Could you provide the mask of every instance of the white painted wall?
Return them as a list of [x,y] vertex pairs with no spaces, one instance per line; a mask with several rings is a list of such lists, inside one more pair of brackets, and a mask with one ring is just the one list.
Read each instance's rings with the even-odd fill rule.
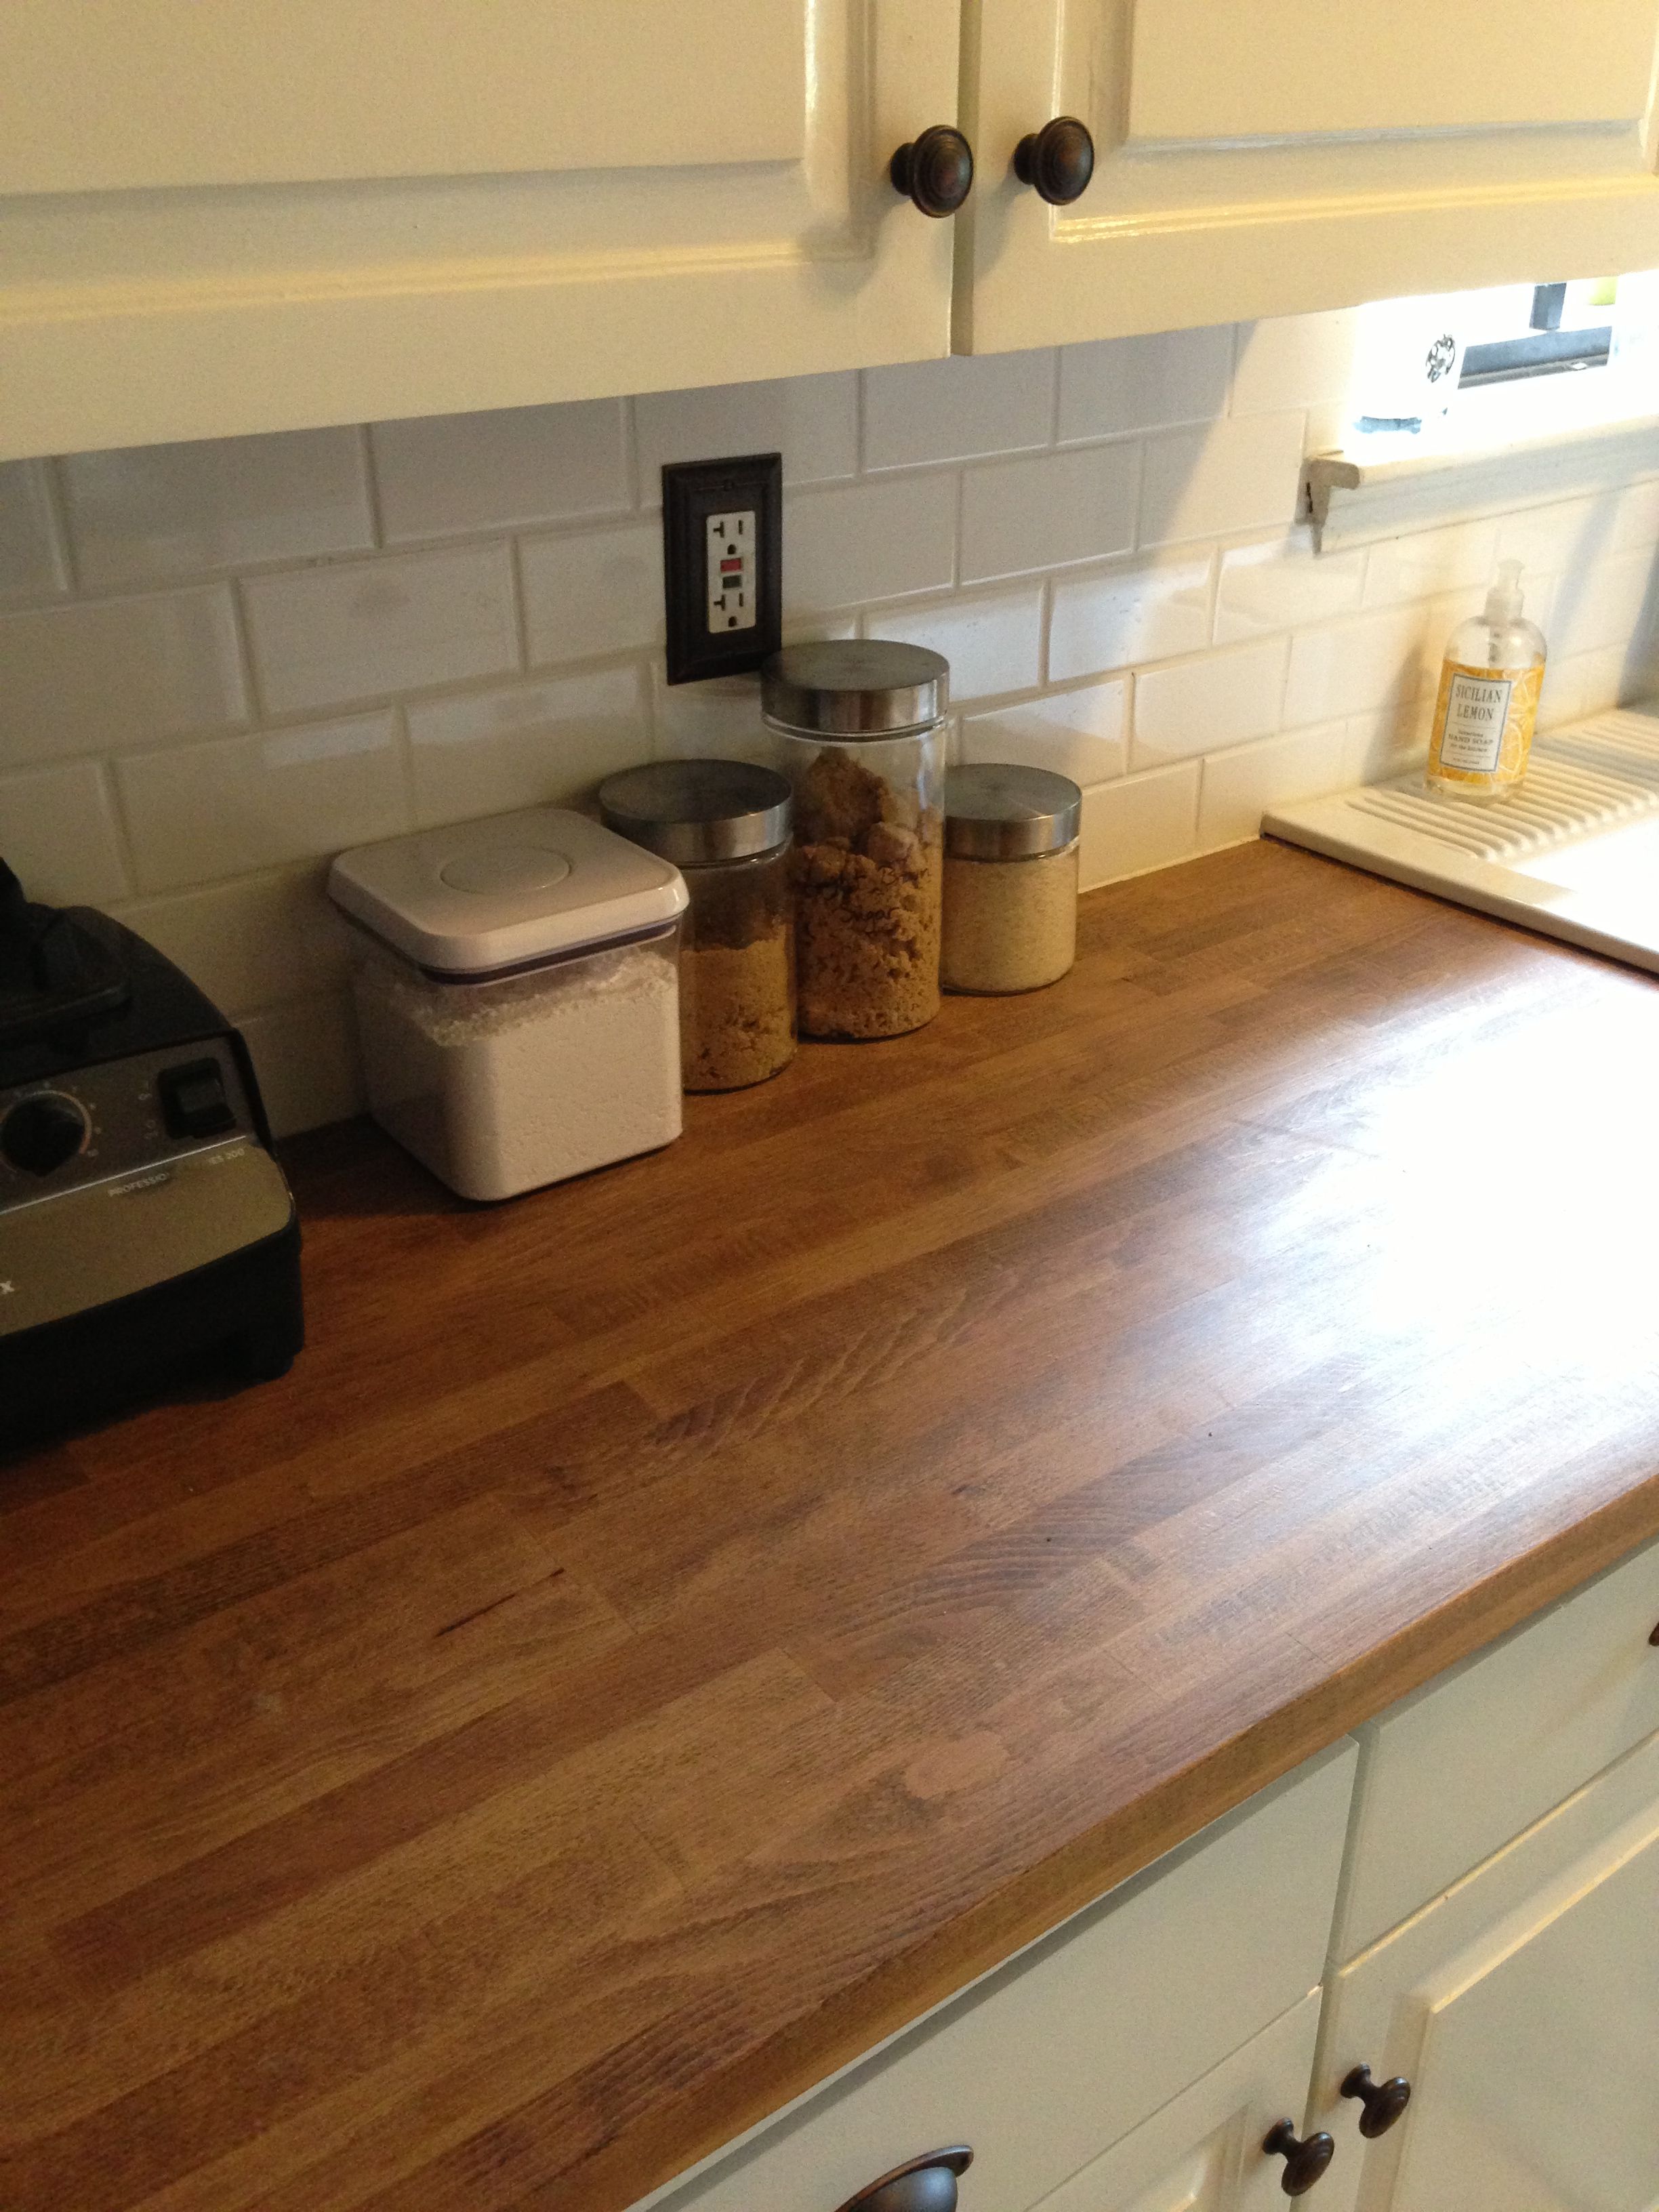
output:
[[762,749],[753,678],[670,690],[662,683],[657,468],[665,460],[781,447],[786,459],[786,616],[791,635],[865,632],[930,643],[952,660],[959,758],[1018,758],[1061,769],[1085,787],[1085,881],[1095,884],[1249,837],[1263,806],[1377,775],[1419,750],[1445,635],[1478,602],[1495,559],[1516,554],[1553,649],[1545,712],[1560,721],[1645,689],[1659,482],[1316,560],[1292,519],[1304,444],[1323,445],[1346,372],[1346,317],[1311,317],[1027,353],[499,413],[82,455],[0,468],[0,844],[34,896],[106,905],[177,957],[247,1030],[279,1128],[295,1129],[352,1111],[359,1102],[341,933],[320,895],[323,856],[349,844],[520,804],[580,798],[609,770],[655,755]]

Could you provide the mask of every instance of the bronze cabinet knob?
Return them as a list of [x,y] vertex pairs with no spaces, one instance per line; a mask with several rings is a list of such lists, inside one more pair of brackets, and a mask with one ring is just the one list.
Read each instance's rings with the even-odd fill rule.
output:
[[1659,1648],[1659,1624],[1656,1624],[1655,1627],[1651,1632],[1648,1640],[1650,1645]]
[[943,217],[954,214],[967,199],[974,178],[974,156],[967,137],[953,126],[940,125],[924,130],[915,141],[902,145],[891,158],[889,173],[895,190],[908,196],[918,210],[927,216]]
[[921,2154],[870,2183],[839,2208],[839,2212],[955,2212],[957,2202],[957,2179],[972,2162],[973,2152],[968,2145],[957,2145]]
[[1021,138],[1016,148],[1012,165],[1020,181],[1034,187],[1043,201],[1054,205],[1069,205],[1079,198],[1091,180],[1095,161],[1093,138],[1084,123],[1073,116],[1051,118],[1040,131]]
[[1369,2065],[1360,2064],[1351,2069],[1340,2084],[1340,2095],[1360,2100],[1364,2108],[1358,2122],[1359,2132],[1367,2138],[1376,2138],[1386,2133],[1403,2115],[1411,2100],[1412,2088],[1406,2078],[1398,2075],[1381,2083],[1374,2082]]
[[1274,2124],[1262,2142],[1262,2149],[1269,2154],[1283,2156],[1287,2163],[1280,2184],[1285,2194],[1294,2197],[1307,2193],[1321,2179],[1330,2164],[1335,2147],[1333,2136],[1321,2130],[1298,2141],[1291,2121],[1285,2118]]

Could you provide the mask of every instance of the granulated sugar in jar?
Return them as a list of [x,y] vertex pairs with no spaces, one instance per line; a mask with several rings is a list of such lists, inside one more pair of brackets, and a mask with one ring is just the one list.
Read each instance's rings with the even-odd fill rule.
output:
[[948,991],[992,995],[1030,990],[1056,981],[1075,962],[1081,792],[1073,781],[1053,772],[1012,764],[978,764],[950,770],[945,777],[944,896],[941,981]]

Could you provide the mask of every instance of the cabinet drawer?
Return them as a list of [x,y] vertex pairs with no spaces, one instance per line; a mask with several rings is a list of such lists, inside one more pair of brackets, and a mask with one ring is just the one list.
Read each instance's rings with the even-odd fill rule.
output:
[[1659,1726],[1659,1652],[1647,1641],[1659,1618],[1659,1542],[1654,1543],[1358,1730],[1362,1748],[1352,1847],[1334,1955],[1349,1959],[1444,1889]]
[[663,2212],[830,2212],[863,2186],[917,2154],[957,2142],[973,2145],[976,2159],[962,2195],[965,2212],[1022,2212],[1304,1997],[1322,1970],[1352,1790],[1355,1747],[1345,1741],[1100,1901],[859,2064],[668,2197]]

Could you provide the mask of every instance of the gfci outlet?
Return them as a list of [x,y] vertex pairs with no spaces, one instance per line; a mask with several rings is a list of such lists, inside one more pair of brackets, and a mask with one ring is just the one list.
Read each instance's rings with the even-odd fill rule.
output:
[[667,680],[675,684],[757,668],[781,643],[781,458],[778,453],[664,465],[662,471]]

